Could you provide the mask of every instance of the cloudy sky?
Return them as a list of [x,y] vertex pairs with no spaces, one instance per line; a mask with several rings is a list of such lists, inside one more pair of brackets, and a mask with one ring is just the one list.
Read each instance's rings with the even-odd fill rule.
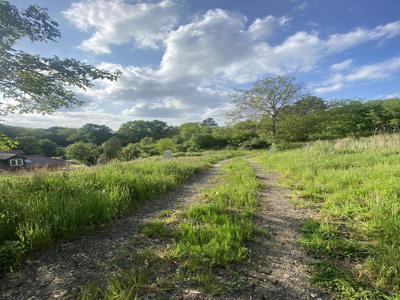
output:
[[231,93],[235,88],[247,88],[256,80],[264,76],[280,74],[289,74],[304,82],[310,92],[325,99],[352,98],[367,99],[400,96],[400,1],[396,0],[234,0],[173,0],[151,1],[123,0],[80,0],[74,1],[18,0],[13,2],[22,8],[30,4],[36,4],[48,8],[50,16],[59,22],[62,37],[57,44],[32,44],[26,41],[20,44],[21,49],[47,56],[73,57],[109,70],[120,69],[124,74],[118,82],[97,82],[96,88],[80,92],[79,97],[85,101],[85,105],[71,111],[62,111],[49,116],[37,115],[15,115],[6,118],[6,124],[35,127],[66,126],[77,127],[89,122],[107,125],[115,129],[123,122],[136,119],[160,119],[172,124],[201,120],[210,116],[221,122],[229,106]]

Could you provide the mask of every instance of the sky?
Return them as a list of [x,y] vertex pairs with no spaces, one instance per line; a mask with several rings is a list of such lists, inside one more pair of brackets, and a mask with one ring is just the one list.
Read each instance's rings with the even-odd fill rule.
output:
[[224,122],[226,113],[232,108],[231,100],[234,89],[247,89],[256,81],[266,76],[285,75],[294,76],[305,85],[309,93],[330,101],[336,99],[366,99],[387,98],[400,96],[400,0],[390,0],[186,0],[139,1],[135,0],[78,0],[72,1],[30,0],[10,1],[21,9],[33,4],[48,8],[49,15],[58,22],[62,36],[57,43],[34,43],[23,41],[18,45],[20,49],[45,56],[54,56],[76,58],[106,70],[121,70],[123,76],[116,82],[98,81],[92,89],[77,91],[77,96],[86,104],[69,111],[60,111],[50,115],[33,114],[11,115],[5,118],[5,124],[41,128],[56,126],[79,127],[86,123],[104,124],[116,130],[123,122],[140,119],[148,120],[159,119],[173,125],[189,122],[196,122],[212,116],[219,124]]

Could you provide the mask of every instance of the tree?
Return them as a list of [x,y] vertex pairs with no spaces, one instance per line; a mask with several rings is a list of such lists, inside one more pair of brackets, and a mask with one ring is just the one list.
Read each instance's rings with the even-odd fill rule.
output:
[[122,124],[117,132],[117,136],[122,140],[123,144],[134,143],[138,142],[145,137],[151,137],[155,139],[158,139],[171,136],[174,130],[173,128],[169,126],[164,122],[157,120],[150,121],[138,120],[130,121]]
[[91,143],[79,142],[75,142],[75,143],[68,146],[65,151],[66,155],[70,158],[76,159],[77,160],[85,164],[90,165],[94,165],[96,162],[99,155],[99,150],[96,144]]
[[127,161],[135,159],[140,157],[141,153],[139,144],[135,144],[131,143],[122,148],[119,154],[120,159]]
[[76,140],[78,140],[83,141],[89,143],[93,143],[97,145],[100,145],[112,137],[112,130],[108,127],[104,125],[100,125],[88,123],[88,124],[83,125],[78,131],[75,136],[69,137]]
[[102,147],[104,159],[106,161],[113,159],[117,157],[122,147],[122,144],[119,138],[115,137],[112,137],[106,141],[102,144]]
[[230,117],[236,119],[250,118],[253,119],[260,119],[266,116],[269,118],[271,123],[270,130],[272,138],[272,142],[275,142],[277,131],[277,119],[282,109],[286,106],[301,98],[303,90],[302,84],[298,83],[294,78],[285,76],[277,76],[275,77],[266,77],[254,83],[252,88],[247,90],[239,90],[235,95],[234,103],[236,106],[235,110],[231,112]]
[[174,150],[175,148],[175,144],[172,138],[163,138],[159,140],[155,143],[155,146],[158,150],[161,155],[165,150]]
[[49,156],[49,157],[54,156],[56,155],[57,151],[57,146],[55,143],[48,139],[42,139],[38,141],[39,146],[41,150],[41,151],[40,155]]
[[210,127],[217,127],[218,125],[214,119],[210,117],[211,118],[208,118],[202,121],[201,126]]
[[[117,80],[119,72],[111,73],[81,62],[75,59],[62,59],[56,56],[49,58],[33,55],[17,49],[15,47],[21,39],[28,39],[32,42],[55,42],[61,35],[58,29],[58,24],[48,16],[46,9],[35,5],[28,6],[25,10],[21,10],[7,1],[0,0],[0,93],[5,100],[0,105],[0,114],[4,114],[17,112],[22,113],[34,112],[49,113],[61,108],[70,108],[83,103],[78,99],[71,89],[76,88],[86,89],[93,86],[92,81],[98,79]],[[12,103],[6,99],[13,99]]]
[[49,133],[48,138],[57,144],[58,146],[65,147],[74,142],[74,138],[76,138],[77,137],[78,129],[74,128],[56,127],[51,127],[45,130]]
[[24,151],[25,154],[40,155],[48,156],[52,156],[56,155],[57,146],[55,143],[48,139],[38,139],[37,137],[33,136],[23,136],[21,137],[17,137],[18,145],[19,143],[19,148]]
[[7,151],[11,150],[17,146],[19,144],[15,141],[14,141],[5,135],[1,133],[0,134],[0,151]]
[[279,131],[277,137],[280,142],[303,142],[315,139],[315,136],[320,134],[322,130],[324,121],[327,117],[327,110],[329,107],[322,99],[314,96],[308,96],[282,109],[278,122]]
[[138,142],[137,144],[139,148],[141,157],[147,157],[159,154],[159,152],[156,146],[154,138],[150,137],[151,136],[147,136],[143,138],[142,138],[139,144]]

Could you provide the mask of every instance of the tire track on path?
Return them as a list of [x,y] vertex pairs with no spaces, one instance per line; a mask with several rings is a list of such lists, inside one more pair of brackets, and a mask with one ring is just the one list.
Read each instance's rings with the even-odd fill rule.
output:
[[297,242],[300,236],[300,229],[303,221],[313,213],[309,210],[297,208],[289,202],[290,191],[280,186],[277,181],[278,174],[265,171],[261,165],[250,159],[249,161],[261,184],[260,196],[258,200],[259,207],[254,218],[255,225],[267,231],[267,237],[256,235],[254,241],[249,246],[251,253],[248,261],[241,266],[241,273],[252,281],[250,288],[238,297],[232,297],[238,299],[326,299],[327,295],[311,284],[311,274],[309,268],[309,264],[312,260]]

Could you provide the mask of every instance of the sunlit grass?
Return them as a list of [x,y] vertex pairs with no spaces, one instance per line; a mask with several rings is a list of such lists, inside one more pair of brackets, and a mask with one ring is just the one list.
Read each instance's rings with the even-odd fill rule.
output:
[[[300,149],[261,155],[260,159],[267,168],[279,171],[285,175],[287,184],[295,190],[298,198],[304,199],[320,210],[320,218],[316,221],[308,220],[304,227],[304,237],[301,242],[314,255],[332,262],[338,259],[348,263],[333,267],[326,263],[319,265],[319,270],[323,273],[321,266],[329,266],[330,281],[325,279],[323,283],[332,287],[345,298],[367,299],[386,296],[395,298],[400,292],[400,211],[400,134],[364,138],[357,140],[347,139],[330,142],[317,142]],[[348,274],[336,277],[331,274]],[[335,268],[342,270],[333,272]]]
[[244,160],[238,159],[226,164],[223,168],[219,184],[203,192],[204,202],[194,204],[188,208],[178,227],[178,236],[171,253],[180,259],[183,266],[188,270],[189,274],[193,272],[195,281],[206,291],[219,291],[216,279],[213,279],[213,268],[218,267],[226,267],[231,264],[243,260],[249,252],[245,242],[252,238],[253,232],[252,216],[255,208],[259,183],[251,167]]
[[22,254],[32,250],[47,246],[58,239],[71,237],[86,229],[109,221],[114,218],[125,214],[139,206],[142,202],[160,195],[179,184],[194,173],[206,168],[213,162],[240,154],[240,152],[221,151],[194,158],[178,158],[169,160],[155,159],[144,159],[126,163],[114,162],[100,167],[88,168],[68,172],[40,173],[35,175],[14,177],[0,180],[0,272],[5,270],[16,261]]

